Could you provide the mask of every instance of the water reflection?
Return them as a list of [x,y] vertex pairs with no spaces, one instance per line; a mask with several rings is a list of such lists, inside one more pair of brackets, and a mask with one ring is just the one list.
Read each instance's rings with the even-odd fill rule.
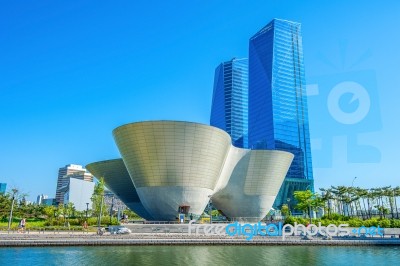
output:
[[400,257],[400,251],[398,247],[334,247],[312,246],[114,246],[110,247],[57,247],[35,248],[0,248],[0,265],[102,265],[179,265],[294,265],[346,265],[350,264],[359,265],[365,264],[372,265],[383,265],[398,264]]

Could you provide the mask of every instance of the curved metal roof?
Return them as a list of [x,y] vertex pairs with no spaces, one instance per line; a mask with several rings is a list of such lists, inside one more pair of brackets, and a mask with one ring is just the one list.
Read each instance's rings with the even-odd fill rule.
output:
[[122,159],[114,159],[112,160],[108,160],[96,162],[87,165],[86,167],[95,177],[99,178],[103,178],[106,185],[111,191],[133,211],[140,216],[150,221],[152,218],[142,205],[139,197],[131,179],[128,172]]

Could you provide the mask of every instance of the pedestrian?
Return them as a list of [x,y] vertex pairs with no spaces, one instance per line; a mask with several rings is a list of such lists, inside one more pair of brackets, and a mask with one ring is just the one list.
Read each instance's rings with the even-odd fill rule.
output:
[[21,220],[18,227],[18,232],[25,232],[26,222],[25,218],[21,219]]
[[18,231],[16,232],[20,233],[22,229],[22,219],[21,219],[18,225]]
[[84,231],[85,230],[89,229],[88,228],[88,225],[86,219],[83,224]]

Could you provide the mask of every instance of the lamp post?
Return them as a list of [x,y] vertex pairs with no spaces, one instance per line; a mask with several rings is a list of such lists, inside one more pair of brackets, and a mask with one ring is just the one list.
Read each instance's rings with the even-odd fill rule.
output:
[[210,214],[210,224],[212,224],[212,200],[211,198],[209,202]]
[[10,230],[12,221],[13,209],[14,204],[16,196],[16,195],[18,192],[18,190],[14,188],[13,190],[12,188],[12,203],[10,213],[8,225],[8,231]]
[[351,187],[355,186],[354,185],[354,182],[357,178],[358,177],[354,177],[354,179],[353,179]]
[[101,218],[103,209],[104,197],[104,191],[103,194],[101,196],[101,202],[99,215],[98,220],[98,227],[100,230],[101,222]]
[[212,198],[211,200],[212,195],[207,196],[210,198],[209,201],[208,207],[209,207],[210,222],[211,225],[212,223],[212,207],[211,206],[212,202]]
[[112,222],[112,214],[114,202],[114,196],[112,196],[112,200],[110,210],[110,226]]
[[289,198],[287,198],[288,207],[289,211],[289,215],[291,215],[290,203],[291,199]]
[[86,211],[86,220],[88,220],[88,207],[89,203],[86,203],[86,208],[87,206]]

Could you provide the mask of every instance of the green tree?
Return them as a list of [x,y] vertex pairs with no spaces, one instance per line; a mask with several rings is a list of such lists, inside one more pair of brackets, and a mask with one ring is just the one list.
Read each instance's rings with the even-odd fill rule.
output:
[[312,210],[316,211],[320,208],[324,206],[324,201],[319,194],[315,193],[314,194],[311,190],[308,190],[304,191],[296,191],[294,192],[294,196],[297,202],[296,209],[302,210],[302,211],[306,213],[308,212],[308,216],[311,218],[311,212]]
[[397,201],[397,197],[399,197],[400,195],[400,187],[398,186],[393,189],[393,194],[394,202],[396,213],[396,218],[399,219],[398,208]]
[[[107,214],[107,210],[106,205],[104,201],[104,196],[105,186],[104,179],[100,178],[94,188],[94,190],[93,194],[91,198],[92,202],[92,214],[98,217],[99,222],[100,221],[101,217],[106,215]],[[101,215],[100,214],[101,211]]]
[[364,219],[368,218],[368,211],[366,207],[365,200],[367,198],[368,194],[368,190],[357,187],[356,189],[356,193],[359,198],[360,198],[363,204],[363,208],[360,206],[362,218]]
[[131,210],[129,209],[127,209],[123,211],[124,212],[122,213],[127,215],[129,219],[142,219],[141,217]]
[[56,210],[57,221],[58,220],[59,220],[60,215],[63,219],[63,222],[65,222],[65,209],[64,205],[60,203],[57,207]]
[[11,204],[12,200],[9,194],[0,194],[0,218],[2,221],[6,221],[9,215]]
[[69,224],[69,218],[73,216],[75,211],[75,207],[74,207],[73,203],[69,202],[69,203],[65,205],[64,209],[65,211],[64,210],[65,216],[67,217],[67,221]]
[[281,208],[281,212],[283,216],[288,216],[290,215],[290,211],[288,206],[287,204],[283,204]]
[[43,212],[49,222],[52,222],[55,217],[56,211],[56,207],[54,206],[45,206],[43,210]]
[[322,194],[321,199],[326,207],[327,212],[328,214],[328,218],[330,218],[332,207],[332,203],[335,199],[334,195],[331,188],[328,189],[320,188],[320,191],[322,191]]
[[371,189],[372,193],[377,205],[374,206],[379,212],[381,220],[382,218],[386,218],[386,214],[388,214],[389,213],[388,208],[386,208],[384,200],[384,197],[387,196],[386,191],[390,189],[390,186],[385,187],[375,188]]

